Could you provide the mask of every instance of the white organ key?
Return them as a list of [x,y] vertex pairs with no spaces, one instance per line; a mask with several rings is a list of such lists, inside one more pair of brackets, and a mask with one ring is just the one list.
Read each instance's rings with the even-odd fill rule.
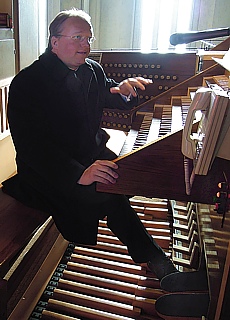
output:
[[134,143],[135,143],[138,133],[138,131],[133,129],[130,129],[130,130],[123,146],[120,152],[119,156],[120,156],[132,151]]
[[172,106],[172,113],[171,132],[173,132],[179,130],[183,127],[182,121],[181,106]]
[[160,126],[161,120],[156,118],[153,118],[151,124],[149,131],[149,133],[147,139],[147,143],[153,141],[157,139],[159,135]]

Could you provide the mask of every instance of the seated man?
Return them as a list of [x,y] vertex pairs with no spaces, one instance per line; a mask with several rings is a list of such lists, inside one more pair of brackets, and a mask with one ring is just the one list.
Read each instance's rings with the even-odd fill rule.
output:
[[90,17],[82,10],[74,10],[60,12],[50,24],[50,34],[48,48],[34,63],[20,72],[13,80],[10,88],[8,112],[9,123],[16,151],[17,175],[3,183],[3,190],[25,204],[46,211],[52,215],[58,229],[67,240],[80,244],[96,244],[99,219],[107,217],[108,226],[119,239],[127,246],[129,254],[136,263],[149,262],[150,267],[160,279],[166,275],[177,271],[173,264],[154,240],[147,232],[125,195],[110,194],[97,192],[95,186],[97,181],[106,184],[115,183],[119,178],[116,172],[117,166],[112,160],[117,156],[105,146],[109,137],[100,127],[103,108],[111,108],[130,109],[137,104],[137,94],[135,88],[143,89],[152,81],[140,77],[127,79],[118,84],[112,80],[106,77],[100,65],[94,61],[87,58],[90,52],[90,45],[94,39],[93,29]]

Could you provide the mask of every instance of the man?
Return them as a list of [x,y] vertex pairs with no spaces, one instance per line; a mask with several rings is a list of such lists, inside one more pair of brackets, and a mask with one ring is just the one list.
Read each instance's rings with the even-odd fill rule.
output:
[[133,260],[137,263],[149,262],[149,266],[156,274],[159,279],[166,275],[177,271],[172,263],[161,249],[147,232],[126,197],[122,195],[115,195],[96,192],[95,183],[100,182],[107,184],[116,182],[119,178],[116,172],[117,166],[112,160],[117,156],[105,146],[109,137],[100,127],[103,108],[107,107],[125,109],[131,109],[137,102],[136,88],[143,90],[151,81],[141,78],[129,78],[118,84],[107,78],[99,64],[87,58],[90,51],[90,45],[94,38],[92,25],[89,16],[81,10],[72,10],[59,13],[50,25],[50,34],[48,48],[33,64],[20,72],[14,79],[10,87],[8,113],[10,127],[17,155],[17,175],[5,182],[3,190],[25,204],[51,213],[58,228],[62,234],[67,240],[83,244],[96,244],[98,224],[99,220],[107,216],[107,222],[109,227],[120,240],[126,245]]

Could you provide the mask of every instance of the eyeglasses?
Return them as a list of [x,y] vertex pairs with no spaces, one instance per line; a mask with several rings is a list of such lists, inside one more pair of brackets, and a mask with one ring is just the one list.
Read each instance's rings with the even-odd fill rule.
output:
[[68,37],[75,41],[82,43],[85,39],[87,39],[87,43],[91,45],[96,39],[94,36],[90,37],[78,35],[75,35],[71,36],[59,34],[59,35],[56,36],[59,37]]

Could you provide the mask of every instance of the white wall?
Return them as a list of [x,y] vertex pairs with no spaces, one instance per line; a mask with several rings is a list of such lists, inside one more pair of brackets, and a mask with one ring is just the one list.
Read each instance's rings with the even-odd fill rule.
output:
[[39,53],[39,45],[38,36],[39,32],[38,23],[38,0],[18,0],[18,10],[19,8],[18,16],[19,38],[19,48],[18,46],[19,54],[19,68],[21,69],[27,66],[33,62],[37,57]]
[[119,0],[115,1],[107,0],[94,1],[90,0],[89,12],[92,18],[93,25],[96,38],[95,47],[98,49],[129,49],[133,47],[133,45],[135,30],[134,25],[138,22],[139,16],[135,18],[134,14],[136,6],[139,1],[133,0],[125,0],[127,1]]
[[[97,40],[92,48],[101,50],[106,49],[108,50],[116,48],[121,49],[136,49],[140,45],[139,41],[140,33],[140,7],[143,0],[116,0],[89,0],[89,12],[91,16],[94,27]],[[210,29],[215,28],[230,27],[230,9],[229,0],[194,0],[194,4],[190,30],[195,31]],[[158,30],[154,27],[154,37],[157,39]],[[69,0],[62,0],[61,2],[67,4]],[[153,41],[153,49],[156,48],[156,42]],[[177,31],[172,29],[172,33]],[[152,16],[154,17],[154,11]]]
[[2,140],[0,140],[0,183],[5,180],[10,176],[15,173],[16,169],[15,160],[15,150],[12,141],[11,136],[9,136]]
[[215,28],[230,27],[230,11],[229,0],[194,0],[194,8],[192,22],[191,26],[191,30],[203,30]]
[[[48,11],[47,16],[47,20],[48,24],[60,10],[69,9],[73,7],[86,10],[91,15],[95,33],[96,40],[91,49],[101,50],[120,49],[136,49],[140,48],[140,28],[141,6],[143,0],[75,0],[47,0]],[[37,10],[38,0],[18,0],[19,6],[20,47],[20,69],[31,62],[38,57],[38,14]],[[230,11],[229,0],[194,0],[193,12],[190,30],[204,30],[213,28],[230,27]],[[157,21],[154,26],[154,39],[158,38]],[[156,49],[156,41],[150,39],[153,43],[153,49]],[[172,33],[177,31],[173,29]]]

